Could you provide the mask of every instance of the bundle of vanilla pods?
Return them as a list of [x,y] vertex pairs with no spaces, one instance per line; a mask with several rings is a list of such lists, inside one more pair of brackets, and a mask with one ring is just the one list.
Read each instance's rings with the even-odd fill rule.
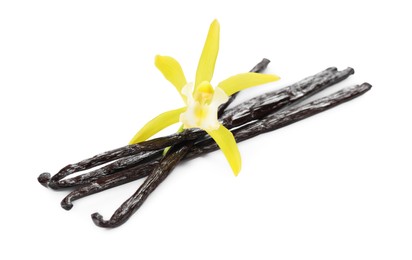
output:
[[[181,160],[193,159],[198,156],[218,149],[217,145],[204,131],[197,129],[189,129],[180,133],[158,138],[132,145],[128,145],[123,147],[102,153],[74,164],[69,164],[53,176],[48,173],[42,173],[37,180],[43,185],[56,190],[67,189],[71,192],[62,200],[61,205],[64,209],[69,210],[73,207],[73,201],[104,190],[146,177],[143,183],[132,196],[117,209],[109,220],[105,220],[99,213],[92,214],[92,219],[97,226],[111,228],[117,227],[124,223],[132,216],[148,197],[171,172]],[[329,68],[289,86],[255,97],[227,110],[228,105],[235,99],[236,94],[231,97],[228,102],[220,107],[219,114],[219,119],[225,127],[231,130],[237,142],[283,127],[334,107],[359,96],[370,90],[372,86],[366,83],[345,88],[332,94],[303,105],[298,103],[317,93],[347,78],[355,72],[351,67],[339,72],[336,68]],[[261,72],[269,65],[269,60],[264,59],[250,71],[255,72]],[[86,171],[99,165],[105,165],[90,171]],[[171,147],[167,153],[163,153],[166,147]],[[74,173],[78,174],[74,177],[67,177]]]

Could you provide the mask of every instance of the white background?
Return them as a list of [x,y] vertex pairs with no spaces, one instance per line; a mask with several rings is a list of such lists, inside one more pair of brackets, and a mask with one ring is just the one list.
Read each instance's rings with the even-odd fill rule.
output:
[[[411,71],[411,13],[406,1],[198,1],[0,1],[0,40],[1,190],[1,259],[143,259],[412,259],[412,246],[411,105],[412,96]],[[156,54],[171,55],[180,61],[188,79],[193,80],[197,63],[209,25],[215,17],[221,22],[221,44],[213,84],[234,74],[247,71],[265,56],[271,60],[268,72],[280,75],[283,80],[262,87],[259,91],[276,89],[331,66],[341,69],[351,66],[357,73],[328,92],[367,81],[374,88],[362,97],[331,110],[282,129],[254,138],[239,145],[243,160],[242,172],[236,179],[220,151],[180,165],[149,198],[136,214],[124,226],[111,230],[98,228],[91,222],[90,213],[99,212],[106,218],[137,189],[139,181],[76,201],[71,211],[61,210],[59,202],[68,193],[48,190],[37,183],[37,175],[45,171],[54,173],[64,166],[101,152],[124,145],[144,123],[159,113],[181,106],[179,95],[154,67],[153,59]],[[257,94],[256,90],[243,93],[243,99]],[[165,132],[173,133],[176,125]]]

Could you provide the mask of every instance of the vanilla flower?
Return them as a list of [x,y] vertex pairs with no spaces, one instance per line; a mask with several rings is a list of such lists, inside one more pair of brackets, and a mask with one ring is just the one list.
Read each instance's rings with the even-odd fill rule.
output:
[[200,128],[207,132],[215,141],[223,152],[231,167],[236,176],[241,168],[241,157],[236,142],[232,133],[219,122],[217,114],[219,106],[227,101],[229,96],[241,90],[274,81],[278,80],[279,76],[266,74],[252,73],[246,73],[238,74],[220,82],[215,88],[210,84],[213,74],[219,47],[220,24],[215,19],[210,26],[206,41],[197,67],[195,83],[188,83],[181,67],[179,63],[171,57],[157,55],[155,58],[155,65],[169,82],[173,84],[183,99],[185,106],[178,109],[172,110],[161,114],[150,121],[133,137],[129,144],[132,144],[144,141],[168,126],[180,122],[183,124],[183,128]]

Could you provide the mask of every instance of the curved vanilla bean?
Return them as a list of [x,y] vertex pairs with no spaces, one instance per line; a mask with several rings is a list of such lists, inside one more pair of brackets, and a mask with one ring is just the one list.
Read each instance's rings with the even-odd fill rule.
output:
[[109,220],[104,220],[102,216],[98,212],[91,215],[93,221],[97,226],[109,228],[118,227],[124,223],[137,211],[147,198],[170,173],[183,157],[182,154],[186,154],[191,148],[194,142],[189,141],[185,141],[172,147],[157,165],[153,171],[135,193],[118,208]]
[[66,210],[70,210],[73,206],[72,202],[83,197],[111,188],[145,177],[151,173],[160,160],[154,160],[144,164],[140,164],[134,167],[129,168],[123,171],[119,172],[106,176],[102,176],[96,180],[92,182],[78,188],[69,193],[61,202],[61,206]]

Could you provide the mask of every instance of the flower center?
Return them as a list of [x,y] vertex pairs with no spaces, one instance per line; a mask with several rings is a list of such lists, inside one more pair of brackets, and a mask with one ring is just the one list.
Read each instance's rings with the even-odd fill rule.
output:
[[201,105],[210,104],[211,100],[212,101],[214,93],[214,90],[210,83],[207,81],[203,81],[196,87],[195,92],[193,96],[196,102],[197,100]]

